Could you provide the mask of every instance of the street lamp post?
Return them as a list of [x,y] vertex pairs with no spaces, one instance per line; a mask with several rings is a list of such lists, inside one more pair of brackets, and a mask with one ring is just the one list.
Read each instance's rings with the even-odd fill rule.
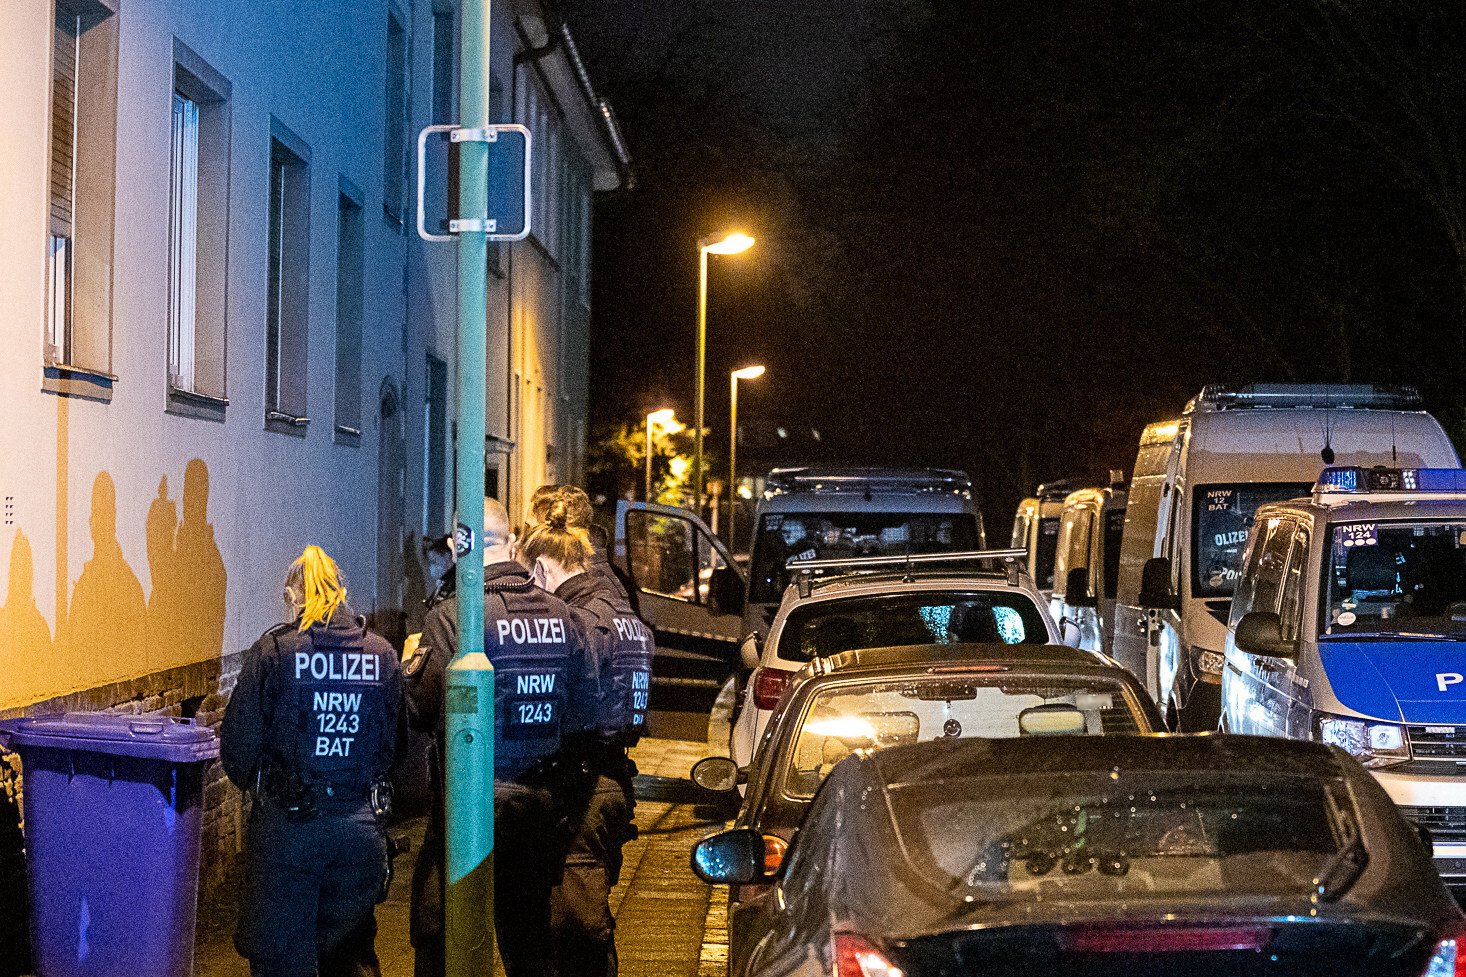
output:
[[665,425],[674,418],[674,410],[670,408],[664,408],[649,413],[646,418],[646,447],[645,470],[645,501],[649,502],[653,501],[652,495],[653,425]]
[[730,375],[730,435],[728,481],[728,544],[731,550],[736,548],[735,522],[738,498],[736,476],[736,452],[738,431],[737,424],[737,407],[738,381],[757,379],[763,375],[766,368],[762,365],[755,365],[732,371]]
[[699,239],[699,278],[695,397],[693,485],[694,513],[701,514],[703,475],[703,449],[707,298],[708,290],[708,254],[731,255],[747,251],[754,243],[754,239],[746,234],[735,232],[719,240]]

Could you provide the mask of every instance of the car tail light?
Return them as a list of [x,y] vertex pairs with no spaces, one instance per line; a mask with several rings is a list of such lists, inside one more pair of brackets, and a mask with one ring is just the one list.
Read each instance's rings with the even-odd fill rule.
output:
[[1437,944],[1435,952],[1422,977],[1466,977],[1466,952],[1460,952],[1458,945],[1458,938],[1441,939]]
[[773,709],[792,680],[794,673],[780,669],[760,668],[755,673],[753,679],[753,698],[757,708],[767,710]]
[[1066,950],[1084,953],[1142,953],[1255,951],[1264,949],[1272,935],[1269,927],[1101,927],[1066,931],[1062,938]]
[[894,965],[880,950],[864,938],[856,934],[837,933],[834,938],[835,960],[835,977],[904,977],[902,970]]

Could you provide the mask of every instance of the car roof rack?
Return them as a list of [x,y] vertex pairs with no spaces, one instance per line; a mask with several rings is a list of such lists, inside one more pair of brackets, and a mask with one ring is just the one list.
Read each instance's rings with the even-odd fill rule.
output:
[[935,468],[905,469],[796,467],[773,469],[766,478],[766,496],[783,493],[802,492],[834,494],[879,493],[917,494],[922,493],[949,493],[971,495],[972,480],[964,471]]
[[1187,406],[1187,413],[1251,409],[1275,409],[1294,408],[1419,410],[1424,405],[1420,393],[1414,386],[1386,384],[1264,384],[1260,383],[1236,387],[1218,384],[1208,385]]
[[785,567],[798,573],[796,581],[801,598],[808,597],[812,589],[814,575],[819,572],[830,572],[841,575],[894,569],[905,570],[904,581],[915,580],[915,569],[945,564],[982,563],[998,563],[1010,586],[1016,586],[1029,552],[1021,548],[1000,549],[939,553],[894,555],[806,560],[790,559]]

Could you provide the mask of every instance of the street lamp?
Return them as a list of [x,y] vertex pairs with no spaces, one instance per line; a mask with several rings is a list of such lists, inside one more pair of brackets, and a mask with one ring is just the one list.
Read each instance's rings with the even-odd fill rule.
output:
[[731,255],[741,253],[753,246],[755,240],[747,234],[736,232],[717,240],[703,238],[699,240],[699,278],[696,383],[693,480],[695,513],[701,514],[703,478],[703,449],[707,298],[708,288],[708,254]]
[[736,548],[735,519],[737,501],[736,463],[737,423],[737,397],[739,380],[753,380],[762,376],[766,369],[764,365],[755,365],[732,371],[730,375],[730,439],[728,481],[728,542],[730,549]]
[[675,413],[672,408],[664,408],[649,413],[646,418],[646,447],[645,470],[645,501],[652,502],[652,468],[653,446],[653,425],[665,425],[672,421]]

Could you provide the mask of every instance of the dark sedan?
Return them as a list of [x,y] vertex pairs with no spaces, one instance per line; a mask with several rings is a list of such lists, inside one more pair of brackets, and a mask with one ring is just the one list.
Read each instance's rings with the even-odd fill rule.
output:
[[[735,826],[751,828],[765,837],[770,864],[775,864],[797,829],[823,778],[847,755],[936,739],[989,738],[1077,733],[1096,735],[1150,733],[1164,728],[1152,702],[1130,673],[1096,653],[1060,646],[958,644],[907,646],[849,652],[817,660],[805,668],[777,706],[748,776],[749,788]],[[765,891],[767,883],[730,887],[730,939],[734,956],[741,954],[747,933],[743,903]],[[730,760],[710,757],[693,770],[694,781],[732,791],[737,783]]]
[[[747,935],[733,977],[936,977],[942,975],[1105,977],[1263,977],[1450,977],[1458,974],[1455,938],[1463,918],[1431,865],[1429,847],[1364,769],[1340,751],[1313,743],[1242,737],[1079,737],[939,741],[854,755],[835,766],[816,796],[773,888],[746,907]],[[765,869],[765,842],[759,831],[736,827],[705,839],[694,851],[694,868],[709,882],[755,881]]]

